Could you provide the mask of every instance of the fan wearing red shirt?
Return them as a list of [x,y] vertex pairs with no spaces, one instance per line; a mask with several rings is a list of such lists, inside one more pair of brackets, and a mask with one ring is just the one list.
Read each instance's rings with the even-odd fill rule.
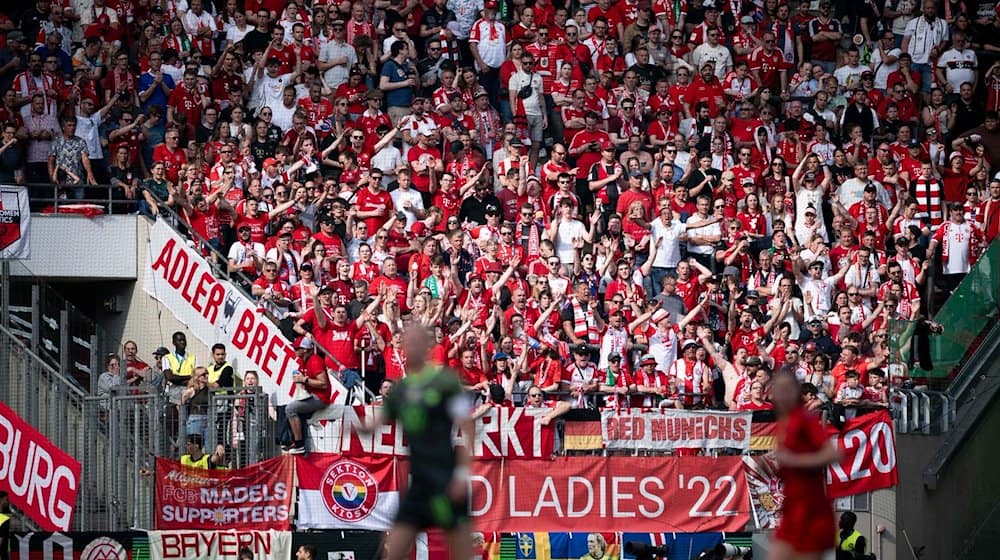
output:
[[328,320],[330,316],[325,313],[316,314],[316,325],[322,334],[322,338],[316,339],[319,344],[326,352],[325,364],[328,369],[341,372],[340,376],[344,381],[345,386],[349,387],[353,385],[352,380],[356,381],[357,371],[360,367],[360,357],[355,348],[354,341],[360,329],[364,328],[368,316],[381,304],[382,299],[380,293],[355,320],[349,322],[347,309],[346,305],[334,305],[332,309],[332,319]]
[[187,164],[187,158],[185,150],[178,147],[179,141],[179,132],[175,129],[168,129],[164,136],[164,143],[154,147],[153,154],[153,162],[163,162],[167,181],[174,184],[178,183],[178,173],[181,167]]
[[476,365],[475,358],[476,350],[472,348],[463,348],[460,352],[460,363],[456,369],[461,382],[465,390],[470,391],[476,391],[484,389],[488,387],[489,383],[488,379],[484,371]]
[[694,79],[689,87],[685,97],[690,101],[698,100],[703,101],[708,104],[711,110],[711,115],[717,115],[726,108],[725,94],[721,83],[715,73],[715,64],[711,61],[707,61],[702,66],[699,76]]
[[197,70],[189,69],[184,72],[182,81],[171,93],[168,99],[167,108],[166,122],[172,122],[174,113],[179,111],[185,113],[188,125],[197,127],[201,121],[201,114],[208,105],[210,100],[199,89],[197,82]]
[[331,401],[330,386],[328,374],[322,359],[314,352],[314,343],[312,339],[305,337],[301,337],[295,342],[296,360],[295,374],[292,381],[310,394],[309,398],[294,400],[286,406],[285,412],[292,435],[293,442],[288,452],[294,454],[301,454],[305,452],[303,429],[301,416],[310,414],[329,405]]
[[440,150],[430,143],[435,133],[430,130],[425,130],[418,138],[418,143],[408,150],[406,157],[412,171],[412,182],[415,189],[423,194],[430,193],[430,174],[431,170],[438,174],[444,171],[444,167]]
[[309,95],[298,100],[298,106],[306,114],[306,125],[314,129],[324,120],[333,115],[334,107],[331,101],[321,95],[321,86],[314,82],[309,88]]
[[357,209],[356,218],[364,220],[368,227],[368,232],[376,232],[387,222],[393,210],[394,205],[390,194],[382,189],[380,182],[369,179],[367,187],[358,190],[355,204]]
[[[698,263],[693,258],[686,261],[680,261],[676,267],[677,279],[676,289],[675,294],[683,300],[686,309],[694,309],[698,302],[698,298],[702,291],[702,286],[712,275],[711,271]],[[692,273],[691,266],[697,267],[700,273],[696,276]]]
[[588,112],[585,117],[585,128],[574,136],[569,149],[570,156],[576,158],[577,168],[577,194],[583,198],[585,203],[593,199],[587,184],[587,178],[592,166],[601,160],[601,150],[604,145],[611,145],[611,139],[607,132],[597,129],[599,117],[596,112]]
[[775,91],[786,87],[787,79],[786,71],[788,66],[783,57],[782,52],[775,47],[775,34],[767,30],[763,35],[764,46],[755,48],[750,54],[749,61],[751,72],[756,81],[763,87]]

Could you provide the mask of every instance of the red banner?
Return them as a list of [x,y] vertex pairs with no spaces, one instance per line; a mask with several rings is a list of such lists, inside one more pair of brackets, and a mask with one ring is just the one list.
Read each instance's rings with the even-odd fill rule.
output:
[[[888,411],[881,411],[848,420],[839,432],[832,426],[828,426],[830,437],[841,450],[842,456],[840,463],[829,467],[827,473],[827,493],[830,498],[838,498],[894,486],[898,483],[894,435],[891,418]],[[760,529],[770,529],[777,526],[784,497],[783,483],[778,475],[779,467],[772,452],[760,455],[743,456],[756,525]],[[761,424],[772,427],[767,437],[774,439],[776,433],[775,424]]]
[[[542,426],[541,418],[549,409],[536,409],[494,407],[475,420],[475,435],[471,452],[473,457],[480,460],[517,459],[549,459],[553,452],[555,429],[553,425]],[[362,429],[366,416],[373,414],[374,406],[331,406],[313,416],[314,420],[321,420],[320,425],[313,424],[310,435],[316,451],[351,456],[384,455],[405,456],[409,454],[408,444],[398,422],[384,424],[373,433]],[[463,445],[464,441],[457,429],[451,434],[456,445]]]
[[236,470],[210,470],[187,467],[168,459],[158,458],[156,463],[158,484],[156,490],[155,529],[210,530],[238,527],[242,530],[287,530],[291,529],[292,503],[294,496],[295,464],[292,456],[282,456]]
[[827,481],[828,495],[832,498],[842,497],[893,486],[898,483],[898,477],[895,442],[892,421],[888,411],[880,411],[848,420],[840,433],[830,426],[831,437],[840,450],[843,456],[840,464],[832,465],[827,471]]
[[45,531],[64,531],[69,530],[80,484],[80,464],[21,418],[11,409],[0,401],[0,490],[8,491],[10,503],[28,516]]
[[472,481],[472,513],[476,530],[488,532],[543,531],[572,531],[584,527],[599,527],[603,531],[656,532],[741,531],[750,519],[748,491],[741,457],[669,457],[655,458],[613,456],[599,459],[591,457],[564,457],[551,461],[518,460],[474,463]]

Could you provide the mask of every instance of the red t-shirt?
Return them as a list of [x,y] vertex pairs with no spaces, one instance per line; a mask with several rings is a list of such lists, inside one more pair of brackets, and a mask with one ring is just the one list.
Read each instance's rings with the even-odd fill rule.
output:
[[364,218],[370,232],[378,231],[387,221],[394,207],[391,196],[387,192],[380,190],[376,193],[372,193],[370,188],[364,188],[359,191],[357,195],[356,206],[359,212],[367,212],[379,210],[381,215],[374,217]]
[[339,326],[330,321],[324,333],[324,339],[322,343],[334,360],[329,355],[326,359],[326,365],[331,368],[338,369],[342,367],[350,369],[357,369],[361,366],[358,354],[355,350],[354,343],[355,336],[358,330],[356,323],[350,320],[346,325]]

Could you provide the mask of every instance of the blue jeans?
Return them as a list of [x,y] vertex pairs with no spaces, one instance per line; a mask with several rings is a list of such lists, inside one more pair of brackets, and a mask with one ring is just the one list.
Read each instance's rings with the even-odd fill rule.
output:
[[195,434],[199,434],[202,438],[203,445],[207,445],[208,441],[207,435],[208,433],[208,416],[203,414],[189,414],[186,423],[186,432],[188,436]]
[[362,380],[358,370],[352,369],[346,369],[338,373],[338,379],[348,391],[361,384]]
[[933,69],[930,64],[921,64],[913,63],[912,68],[920,73],[921,77],[921,92],[929,92],[933,83]]
[[657,267],[655,266],[651,268],[650,278],[651,282],[651,289],[647,291],[647,297],[650,298],[654,297],[662,291],[662,281],[667,275],[676,276],[676,268],[664,267]]

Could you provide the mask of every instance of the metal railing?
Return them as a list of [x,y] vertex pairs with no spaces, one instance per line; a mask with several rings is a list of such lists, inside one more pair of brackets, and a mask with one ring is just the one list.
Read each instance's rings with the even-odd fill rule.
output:
[[896,429],[898,433],[907,434],[923,434],[928,435],[948,432],[954,423],[957,411],[955,399],[945,392],[925,390],[893,389],[891,394],[895,402],[892,408],[896,423]]
[[[9,304],[6,326],[50,366],[66,374],[84,390],[92,392],[96,389],[96,379],[103,369],[103,358],[110,353],[121,353],[121,342],[66,299],[48,284],[37,278],[16,280],[10,279],[6,282]],[[0,266],[7,268],[8,264],[3,262]]]
[[[75,381],[54,368],[5,326],[0,323],[0,398],[4,403],[62,450],[79,460],[90,450],[104,447],[101,438],[90,438],[85,434],[88,423],[86,401],[87,395]],[[96,500],[95,489],[82,485],[78,498],[78,510],[90,510],[89,504]],[[73,528],[77,529],[86,526],[86,514],[74,516]],[[82,461],[86,473],[89,465]]]
[[31,211],[36,212],[60,212],[62,208],[83,205],[93,205],[101,208],[103,212],[111,214],[127,214],[136,212],[138,199],[131,200],[124,197],[124,193],[119,187],[111,185],[85,185],[41,183],[26,183],[31,201]]

